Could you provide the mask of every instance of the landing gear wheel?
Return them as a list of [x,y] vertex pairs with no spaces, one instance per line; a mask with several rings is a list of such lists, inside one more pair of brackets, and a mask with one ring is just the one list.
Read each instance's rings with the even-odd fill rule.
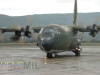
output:
[[80,50],[76,50],[75,53],[76,56],[80,56]]
[[47,58],[55,58],[56,54],[54,53],[47,53]]
[[80,56],[80,54],[82,50],[82,48],[78,47],[74,50],[76,51],[72,51],[74,52],[76,56]]

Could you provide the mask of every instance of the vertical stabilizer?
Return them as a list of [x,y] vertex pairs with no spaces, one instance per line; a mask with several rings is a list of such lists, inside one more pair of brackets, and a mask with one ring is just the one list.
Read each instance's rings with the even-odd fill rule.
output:
[[73,23],[76,27],[77,25],[77,21],[78,23],[77,18],[77,0],[75,0],[74,11],[74,19]]

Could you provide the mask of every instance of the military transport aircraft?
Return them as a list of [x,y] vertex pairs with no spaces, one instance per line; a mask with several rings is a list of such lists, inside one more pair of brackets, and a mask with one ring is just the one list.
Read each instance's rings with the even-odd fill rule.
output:
[[[2,35],[5,32],[15,32],[15,35],[11,37],[11,39],[16,40],[18,40],[21,36],[25,36],[29,38],[33,36],[32,35],[35,33],[33,32],[37,32],[39,33],[37,45],[39,46],[41,50],[47,53],[47,57],[49,58],[53,58],[55,57],[57,53],[66,51],[70,51],[74,52],[76,56],[80,56],[81,48],[80,48],[83,36],[83,33],[86,32],[90,32],[89,34],[93,37],[95,37],[98,32],[99,32],[100,28],[100,26],[98,26],[95,24],[94,24],[91,26],[79,26],[77,23],[77,0],[75,0],[74,13],[74,19],[73,26],[69,25],[71,26],[65,26],[54,24],[49,25],[44,27],[34,27],[26,26],[26,28],[23,27],[19,28],[0,28]],[[23,33],[24,33],[24,35],[20,34]]]

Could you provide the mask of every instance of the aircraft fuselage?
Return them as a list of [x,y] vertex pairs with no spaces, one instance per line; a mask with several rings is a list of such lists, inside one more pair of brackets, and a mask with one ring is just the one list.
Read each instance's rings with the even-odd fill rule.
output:
[[75,34],[73,30],[73,26],[68,26],[54,25],[50,25],[48,26],[47,26],[42,29],[41,30],[39,34],[38,40],[38,44],[41,50],[46,52],[47,53],[56,53],[66,51],[73,51],[80,46],[82,37],[82,35],[84,34],[80,33]]

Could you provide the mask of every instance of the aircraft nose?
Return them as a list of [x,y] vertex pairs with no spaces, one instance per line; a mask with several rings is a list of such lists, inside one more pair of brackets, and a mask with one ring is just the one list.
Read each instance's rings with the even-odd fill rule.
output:
[[41,38],[41,43],[43,47],[46,51],[48,51],[52,49],[54,44],[54,39],[50,37],[46,38]]

